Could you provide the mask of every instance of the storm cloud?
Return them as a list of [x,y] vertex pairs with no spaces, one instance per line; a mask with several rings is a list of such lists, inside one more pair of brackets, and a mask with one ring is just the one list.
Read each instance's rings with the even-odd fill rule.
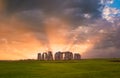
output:
[[[12,59],[18,59],[31,57],[35,58],[35,54],[39,51],[45,51],[42,49],[48,50],[59,51],[61,50],[66,51],[70,50],[71,51],[75,51],[81,53],[83,56],[83,58],[104,57],[119,57],[120,55],[119,45],[120,45],[119,31],[120,27],[119,18],[114,16],[115,17],[111,16],[110,17],[106,15],[108,11],[107,12],[105,1],[107,0],[103,0],[101,3],[102,0],[1,0],[1,4],[0,9],[1,20],[0,25],[0,30],[1,28],[0,34],[1,40],[0,38],[0,43],[2,43],[1,47],[5,49],[1,49],[3,56],[6,54],[4,52],[8,53],[8,56],[1,58],[5,59],[11,55],[11,57],[14,53],[17,57]],[[114,20],[112,22],[106,19]],[[115,9],[111,11],[115,11],[114,13],[116,13]],[[10,50],[14,52],[9,53]],[[25,54],[23,53],[26,52]]]
[[6,0],[5,2],[7,7],[6,8],[7,12],[12,13],[24,11],[29,10],[41,10],[46,14],[51,15],[55,15],[64,17],[68,17],[66,18],[70,17],[70,19],[78,20],[82,19],[81,20],[84,18],[84,14],[88,14],[93,18],[97,18],[101,16],[101,11],[100,13],[99,9],[102,5],[100,4],[100,0],[87,0],[89,1],[81,0],[73,0],[75,1],[71,0],[49,0],[51,1],[47,0],[13,0],[9,1],[11,0]]

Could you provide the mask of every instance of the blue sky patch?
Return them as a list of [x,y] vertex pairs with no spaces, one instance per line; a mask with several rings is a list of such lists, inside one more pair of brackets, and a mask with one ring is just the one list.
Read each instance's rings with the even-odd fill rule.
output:
[[110,3],[110,7],[111,7],[115,8],[120,9],[120,0],[114,0],[114,1],[111,5]]

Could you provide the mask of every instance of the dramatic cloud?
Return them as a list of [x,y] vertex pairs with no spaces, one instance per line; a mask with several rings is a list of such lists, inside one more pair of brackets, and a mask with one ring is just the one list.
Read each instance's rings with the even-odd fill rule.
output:
[[0,22],[0,44],[1,42],[0,49],[1,57],[0,59],[21,59],[32,58],[36,58],[36,54],[39,52],[42,52],[50,50],[54,52],[59,51],[67,51],[69,50],[75,52],[81,53],[83,58],[102,57],[118,57],[120,56],[119,49],[120,40],[119,36],[120,30],[119,32],[120,26],[119,20],[120,14],[120,6],[115,2],[120,0],[1,0],[0,3],[0,15],[1,15]]
[[[116,17],[120,17],[120,8],[119,4],[120,1],[118,0],[109,0],[102,3],[103,4],[106,6],[103,8],[103,13],[102,14],[104,19],[106,19],[108,21],[113,23],[114,22],[119,18]],[[118,3],[116,3],[117,1]]]
[[10,0],[12,1],[6,0],[7,6],[7,8],[8,12],[12,13],[26,10],[41,10],[45,12],[45,14],[51,15],[55,15],[64,17],[64,16],[73,18],[77,18],[80,19],[80,17],[84,17],[81,15],[87,14],[92,15],[90,16],[97,18],[95,17],[99,17],[101,12],[97,9],[100,8],[100,0],[87,0],[89,1],[81,0],[64,0],[66,1],[62,0],[49,0],[51,1],[45,0],[21,0],[23,1],[19,0]]

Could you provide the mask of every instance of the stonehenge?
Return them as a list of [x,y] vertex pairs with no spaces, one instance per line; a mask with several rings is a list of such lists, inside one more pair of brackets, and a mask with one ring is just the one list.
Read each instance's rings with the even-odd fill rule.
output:
[[52,60],[50,61],[55,60],[80,60],[81,59],[81,55],[78,53],[74,53],[73,55],[73,53],[68,51],[64,52],[60,52],[60,51],[55,53],[53,56],[53,53],[51,51],[47,51],[49,52],[38,53],[37,60]]

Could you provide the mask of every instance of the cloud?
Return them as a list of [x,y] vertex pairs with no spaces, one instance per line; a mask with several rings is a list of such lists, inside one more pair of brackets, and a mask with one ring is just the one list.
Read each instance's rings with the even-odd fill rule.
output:
[[103,10],[103,18],[110,22],[114,22],[116,17],[116,16],[120,14],[120,10],[115,8],[107,7],[106,6]]
[[[23,1],[19,0],[10,0],[12,1],[6,0],[7,8],[6,7],[7,11],[7,12],[12,13],[14,13],[27,10],[33,10],[31,11],[37,10],[41,10],[47,15],[52,15],[59,16],[61,17],[70,19],[71,21],[75,21],[73,20],[80,22],[80,20],[85,19],[87,18],[83,16],[85,15],[83,14],[88,14],[93,18],[97,18],[101,17],[101,13],[98,9],[102,6],[99,3],[101,2],[98,0],[87,0],[89,1],[81,0],[64,0],[66,1],[62,0],[49,0],[51,1],[47,0],[21,0]],[[57,5],[57,9],[56,7]]]
[[120,51],[119,53],[120,50],[115,48],[116,47],[107,47],[109,48],[100,49],[88,50],[90,51],[86,54],[83,54],[83,57],[86,58],[119,58],[120,56]]
[[3,13],[5,11],[6,5],[4,1],[5,0],[0,0],[0,13]]
[[[103,7],[103,9],[101,10],[102,11],[102,17],[108,21],[112,23],[115,22],[118,18],[116,18],[120,16],[120,9],[119,9],[119,6],[116,5],[119,5],[118,3],[116,3],[117,2],[117,0],[108,0],[108,1],[105,1],[105,0],[104,1],[103,0],[101,1],[101,4],[103,4],[105,7]],[[119,2],[119,1],[118,1]],[[116,6],[116,7],[115,7]]]
[[[102,58],[100,57],[105,58],[116,58],[120,57],[120,52],[119,48],[120,44],[119,46],[120,42],[120,38],[119,35],[120,31],[120,27],[119,22],[117,22],[114,24],[107,22],[109,23],[103,22],[103,23],[99,21],[101,23],[100,27],[101,26],[103,26],[101,30],[100,29],[100,33],[101,33],[103,37],[102,38],[99,42],[95,44],[94,48],[93,48],[89,50],[85,53],[83,53],[83,57],[86,58],[86,57],[91,58]],[[100,25],[97,23],[95,24],[98,26]]]
[[[118,9],[104,6],[106,4],[104,0],[53,0],[6,0],[5,5],[5,13],[1,14],[2,18],[0,18],[0,34],[1,38],[0,40],[1,46],[3,49],[1,51],[2,54],[5,55],[2,51],[5,51],[9,55],[4,58],[3,56],[3,59],[5,59],[9,56],[16,55],[15,59],[22,58],[34,57],[33,55],[40,51],[43,52],[47,50],[52,50],[56,52],[58,50],[70,50],[74,52],[77,52],[85,54],[82,56],[99,57],[112,57],[111,53],[112,54],[117,57],[119,56],[119,49],[118,51],[120,41],[119,36],[119,28],[120,24],[119,22],[119,18],[118,18],[114,20],[114,15],[118,14],[119,10]],[[115,23],[107,22],[109,21],[115,21]],[[6,48],[7,46],[7,50],[3,50]],[[112,3],[111,1],[107,3]],[[11,51],[13,52],[8,52]]]

